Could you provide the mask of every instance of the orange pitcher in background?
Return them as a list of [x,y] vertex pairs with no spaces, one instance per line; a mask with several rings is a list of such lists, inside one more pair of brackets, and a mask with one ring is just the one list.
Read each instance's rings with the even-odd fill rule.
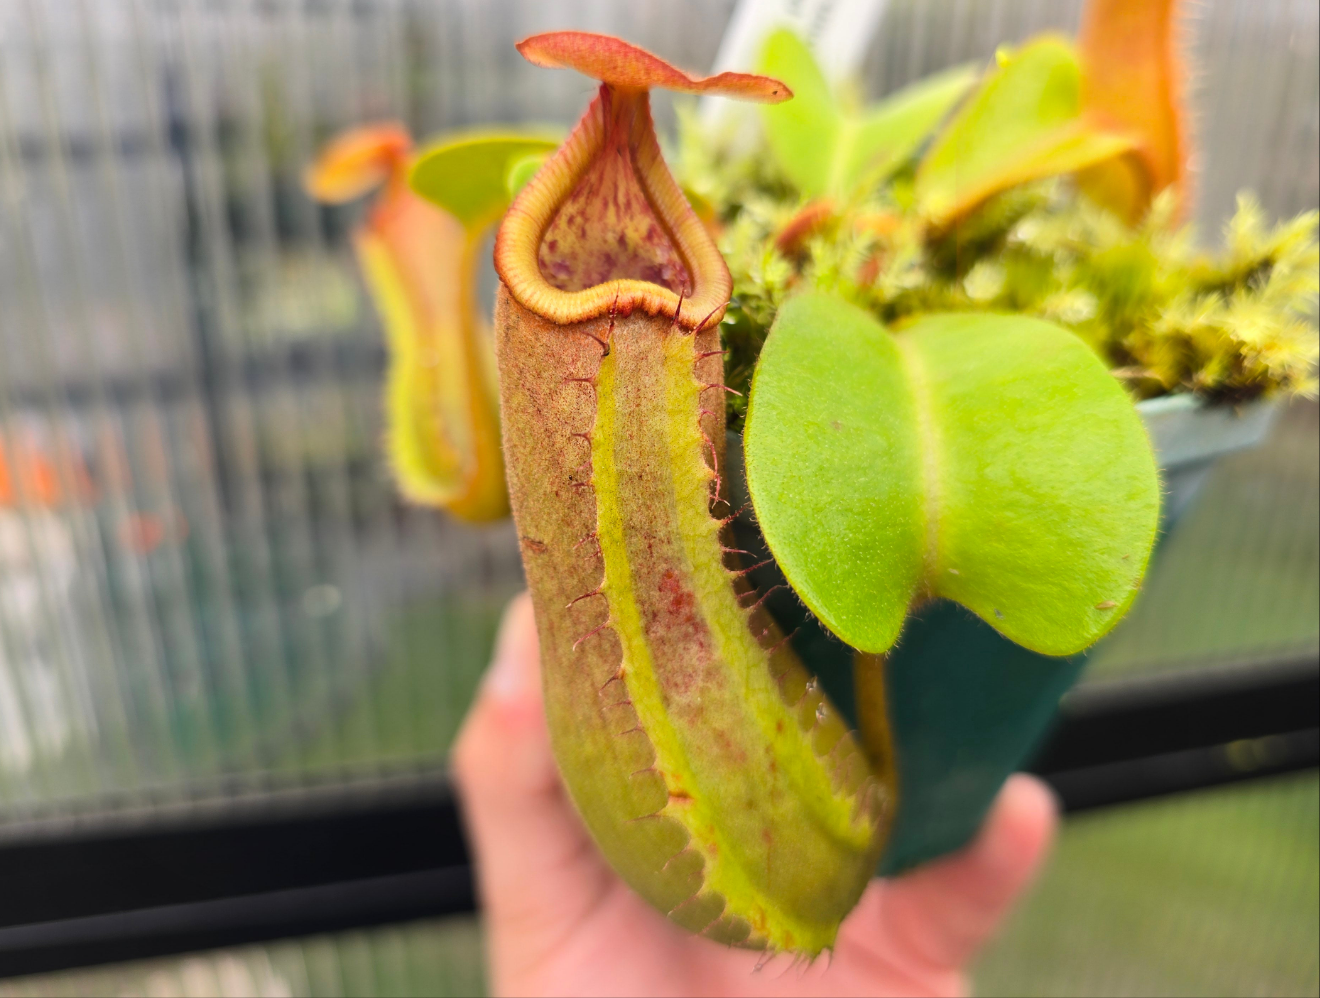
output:
[[406,181],[414,144],[403,125],[384,123],[348,130],[329,144],[307,172],[304,185],[314,199],[334,204],[351,201],[378,187],[382,188],[354,236],[354,247],[386,332],[389,360],[386,397],[387,447],[394,475],[404,496],[414,502],[443,507],[459,518],[474,522],[494,521],[508,514],[508,501],[502,461],[493,360],[489,332],[475,302],[476,256],[481,239],[454,217],[411,192]]

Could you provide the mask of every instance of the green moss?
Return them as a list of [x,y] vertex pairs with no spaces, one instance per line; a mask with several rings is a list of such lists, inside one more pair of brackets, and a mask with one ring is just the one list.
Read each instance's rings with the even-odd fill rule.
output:
[[[1017,311],[1065,325],[1091,344],[1137,399],[1190,391],[1212,400],[1236,403],[1271,394],[1316,394],[1316,296],[1320,283],[1316,211],[1270,226],[1254,198],[1244,194],[1224,230],[1221,248],[1211,253],[1199,247],[1192,228],[1174,224],[1172,200],[1160,198],[1142,223],[1132,228],[1058,179],[1022,185],[989,200],[950,232],[933,233],[921,224],[913,207],[911,172],[903,172],[859,201],[839,211],[785,250],[775,240],[808,202],[776,168],[774,158],[760,145],[732,154],[729,143],[713,140],[690,115],[680,115],[680,141],[676,159],[681,182],[713,208],[721,229],[719,242],[734,278],[734,298],[724,321],[727,382],[745,395],[763,340],[782,302],[801,289],[832,290],[892,324],[935,310]],[[737,426],[745,412],[745,398],[730,396],[730,417]]]

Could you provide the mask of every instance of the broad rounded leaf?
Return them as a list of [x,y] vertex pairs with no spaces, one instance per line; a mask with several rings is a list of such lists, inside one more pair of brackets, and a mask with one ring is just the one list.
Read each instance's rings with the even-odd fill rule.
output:
[[559,145],[561,137],[551,132],[502,132],[480,131],[447,138],[428,146],[419,152],[410,170],[408,183],[416,193],[438,205],[457,218],[469,230],[485,227],[498,219],[512,199],[507,184],[511,163],[533,154],[547,154]]
[[937,225],[948,224],[993,194],[1023,182],[1071,172],[1114,158],[1134,148],[1133,137],[1104,128],[1081,112],[1081,68],[1074,47],[1065,38],[1046,35],[1024,46],[995,71],[935,140],[917,172],[916,191],[920,211]]
[[912,605],[934,595],[960,602],[1013,641],[1046,655],[1068,655],[1087,647],[1112,627],[1133,601],[1145,569],[1158,522],[1159,488],[1155,460],[1136,410],[1090,349],[1074,335],[1048,323],[1016,315],[935,314],[892,334],[869,314],[832,296],[811,292],[785,303],[765,344],[754,379],[745,434],[747,478],[759,524],[774,555],[801,598],[839,638],[867,652],[891,648]]

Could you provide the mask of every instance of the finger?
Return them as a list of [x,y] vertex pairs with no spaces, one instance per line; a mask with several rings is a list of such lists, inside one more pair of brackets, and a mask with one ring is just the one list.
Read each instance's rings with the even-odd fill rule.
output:
[[1036,778],[1019,774],[1007,780],[976,839],[960,852],[870,889],[855,917],[845,924],[842,935],[852,943],[892,959],[898,953],[918,964],[912,970],[959,971],[992,935],[1016,899],[1031,882],[1045,858],[1057,824],[1057,806],[1050,790]]
[[517,937],[519,950],[527,956],[554,942],[537,936],[572,923],[595,903],[609,880],[562,788],[552,756],[541,698],[539,653],[530,597],[524,594],[515,599],[506,612],[492,663],[452,751],[453,770],[476,863],[478,888],[493,948],[501,946],[503,938]]

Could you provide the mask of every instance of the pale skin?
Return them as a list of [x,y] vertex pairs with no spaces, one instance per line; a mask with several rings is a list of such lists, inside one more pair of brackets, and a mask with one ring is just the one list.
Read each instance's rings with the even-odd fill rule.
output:
[[1013,776],[999,795],[977,839],[962,852],[895,879],[874,881],[841,928],[835,950],[809,965],[781,956],[768,961],[759,953],[725,947],[685,933],[634,895],[601,858],[564,793],[551,753],[542,705],[536,632],[530,600],[524,593],[507,610],[493,662],[454,749],[454,771],[476,860],[488,951],[490,988],[495,995],[956,995],[968,993],[967,964],[994,932],[1039,869],[1054,834],[1057,810],[1048,788],[1030,776]]

